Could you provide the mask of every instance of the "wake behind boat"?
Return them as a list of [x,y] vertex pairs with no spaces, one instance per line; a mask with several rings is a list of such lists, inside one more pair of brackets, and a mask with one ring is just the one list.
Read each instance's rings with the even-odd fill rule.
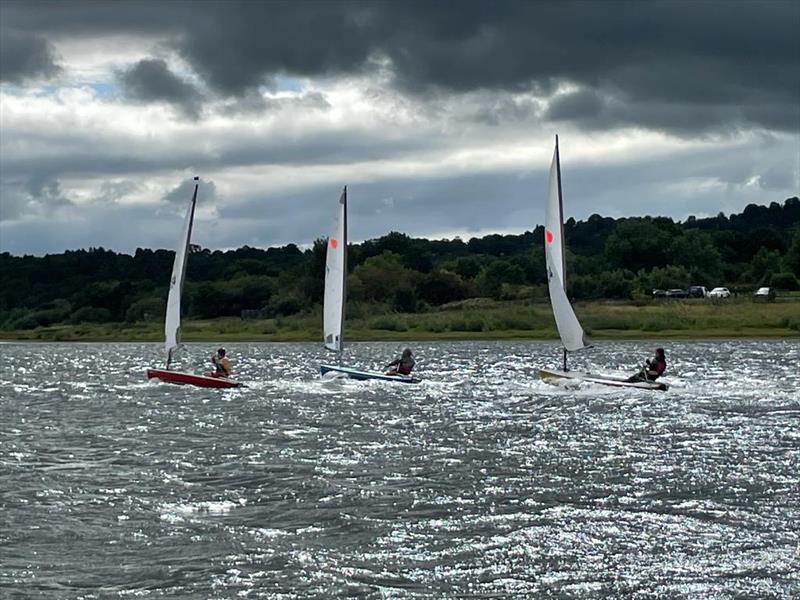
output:
[[185,218],[184,225],[180,241],[176,251],[170,283],[165,320],[165,347],[167,358],[165,369],[147,369],[146,374],[149,380],[155,378],[168,383],[188,384],[203,387],[222,388],[239,387],[240,383],[224,377],[219,377],[212,373],[200,375],[169,370],[174,354],[180,346],[181,320],[181,298],[184,281],[198,190],[198,177],[194,177],[195,183],[193,196]]
[[539,369],[539,375],[542,380],[549,383],[555,383],[559,381],[571,381],[592,383],[617,387],[635,388],[649,390],[665,391],[669,389],[668,384],[655,381],[639,381],[631,382],[626,379],[575,371],[564,371],[545,369]]
[[377,380],[406,383],[420,383],[420,379],[412,376],[399,374],[391,375],[379,372],[358,370],[353,368],[321,364],[320,369],[321,376],[324,376],[329,373],[335,375],[339,375],[358,380]]
[[560,379],[570,379],[617,387],[633,387],[643,389],[664,391],[668,389],[668,385],[647,380],[633,381],[594,374],[568,371],[567,366],[568,353],[588,348],[590,344],[569,300],[566,293],[566,272],[563,215],[563,203],[558,136],[556,136],[554,153],[550,170],[545,212],[545,253],[550,301],[556,324],[563,346],[563,370],[540,369],[539,376],[543,381],[551,383]]

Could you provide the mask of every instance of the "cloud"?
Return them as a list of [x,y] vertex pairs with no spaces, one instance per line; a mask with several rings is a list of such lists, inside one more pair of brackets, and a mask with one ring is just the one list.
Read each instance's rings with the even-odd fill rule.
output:
[[16,84],[22,84],[27,80],[52,77],[60,73],[61,69],[56,63],[56,53],[52,45],[45,39],[36,35],[10,30],[0,30],[0,82]]
[[545,114],[548,120],[555,121],[584,121],[593,119],[605,111],[604,99],[594,90],[588,89],[582,89],[555,96],[551,101]]
[[23,183],[11,184],[4,182],[0,187],[0,194],[2,198],[0,202],[0,221],[13,221],[36,215],[41,216],[46,216],[63,208],[73,206],[73,201],[62,191],[60,182],[45,174],[37,173]]
[[199,118],[202,107],[203,96],[196,87],[175,75],[169,68],[163,59],[144,59],[119,74],[119,80],[124,94],[130,98],[144,102],[165,102],[174,106],[191,118],[195,119]]
[[[31,212],[29,205],[30,201],[30,196],[24,192],[21,186],[5,184],[0,184],[0,197],[3,199],[0,202],[0,223],[7,221],[14,221]],[[2,239],[0,239],[0,245],[2,245]]]
[[201,177],[196,240],[211,247],[309,242],[330,229],[330,204],[344,184],[350,185],[354,240],[399,229],[416,236],[527,229],[540,219],[540,201],[555,131],[560,134],[569,215],[666,213],[672,216],[738,211],[748,202],[765,203],[797,194],[800,118],[796,32],[800,4],[787,2],[706,2],[696,3],[648,2],[631,11],[629,3],[480,1],[396,2],[201,2],[187,12],[184,1],[93,3],[0,0],[0,38],[19,57],[26,43],[46,59],[9,70],[19,74],[0,85],[0,185],[3,246],[22,251],[101,245],[122,249],[174,244],[173,217],[178,225],[195,173]]
[[176,122],[156,106],[126,106],[111,98],[97,96],[83,90],[51,96],[0,94],[4,109],[1,119],[4,135],[0,137],[3,177],[14,179],[26,177],[32,169],[55,178],[73,177],[108,178],[191,171],[203,177],[231,167],[306,165],[339,165],[351,162],[378,161],[456,142],[441,137],[427,125],[408,136],[407,119],[396,113],[392,104],[385,105],[344,86],[322,91],[312,91],[283,96],[262,98],[267,111],[240,117],[240,113],[227,111],[227,104],[215,105],[218,112],[212,127]]
[[59,181],[43,175],[37,174],[30,178],[27,184],[27,190],[31,197],[43,203],[54,205],[72,204],[67,197],[61,192]]
[[101,182],[99,188],[98,192],[93,201],[106,204],[111,204],[116,203],[143,189],[140,183],[128,180],[107,180]]
[[280,97],[268,97],[257,90],[252,90],[239,97],[224,100],[219,109],[220,113],[226,115],[254,115],[266,112],[278,112],[297,108],[315,111],[323,111],[332,107],[323,93],[316,91],[308,92]]
[[[189,12],[181,10],[182,2],[161,2],[158,6],[130,2],[111,5],[69,4],[70,10],[42,10],[41,4],[15,5],[11,21],[52,35],[107,35],[133,32],[161,37],[164,47],[172,48],[219,96],[244,98],[259,86],[271,84],[281,75],[316,78],[383,73],[396,91],[412,95],[462,94],[483,90],[550,95],[564,82],[584,90],[582,97],[559,98],[553,118],[565,120],[566,110],[592,109],[587,100],[610,99],[624,112],[631,106],[628,123],[663,131],[685,131],[687,114],[697,110],[697,123],[713,112],[722,116],[711,123],[721,128],[753,126],[796,132],[800,126],[797,111],[800,94],[794,75],[800,68],[796,39],[800,10],[798,3],[741,1],[733,5],[722,0],[691,3],[651,2],[632,10],[627,2],[571,2],[545,3],[464,1],[363,3],[344,0],[312,3],[202,2]],[[133,86],[145,99],[169,101],[196,112],[197,96],[161,66],[147,62],[133,75]],[[619,115],[614,111],[608,119],[582,119],[584,127],[611,127]],[[654,102],[677,110],[646,111],[647,103]]]
[[193,178],[186,179],[177,186],[166,193],[163,198],[168,203],[186,206],[192,198],[196,183],[198,186],[198,192],[204,203],[214,203],[217,199],[216,184],[212,181],[197,181]]

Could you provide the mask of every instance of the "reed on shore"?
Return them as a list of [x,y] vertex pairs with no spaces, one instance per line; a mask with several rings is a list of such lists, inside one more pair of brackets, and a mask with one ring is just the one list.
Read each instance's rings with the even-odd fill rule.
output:
[[[577,302],[575,309],[588,334],[596,339],[619,338],[787,337],[800,336],[800,298],[789,297],[775,302],[755,302],[749,298],[714,300],[666,300]],[[542,302],[503,302],[480,298],[453,303],[422,313],[394,313],[382,305],[352,303],[346,320],[345,335],[350,340],[505,339],[555,339],[557,334],[549,304]],[[184,341],[315,341],[321,339],[321,312],[319,308],[296,315],[266,319],[223,318],[207,320],[185,320],[182,327]],[[20,331],[0,331],[0,339],[10,340],[77,341],[157,341],[163,338],[162,323],[153,321],[136,322],[65,324]]]

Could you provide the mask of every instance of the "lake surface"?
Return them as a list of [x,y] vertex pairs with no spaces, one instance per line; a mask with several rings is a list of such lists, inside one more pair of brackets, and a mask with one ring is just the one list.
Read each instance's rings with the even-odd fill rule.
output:
[[[686,342],[665,343],[671,389],[667,393],[588,386],[570,388],[547,385],[535,379],[538,366],[558,367],[560,356],[556,343],[525,342],[414,343],[421,385],[319,380],[318,364],[332,359],[316,344],[228,344],[241,390],[209,390],[146,381],[144,369],[162,364],[157,344],[0,344],[0,597],[5,598],[553,598],[789,598],[800,594],[800,340]],[[603,343],[573,358],[573,367],[619,373],[652,355],[653,343]],[[344,360],[348,366],[381,367],[403,348],[395,343],[351,344]],[[182,368],[201,373],[215,345],[190,343],[183,351]]]

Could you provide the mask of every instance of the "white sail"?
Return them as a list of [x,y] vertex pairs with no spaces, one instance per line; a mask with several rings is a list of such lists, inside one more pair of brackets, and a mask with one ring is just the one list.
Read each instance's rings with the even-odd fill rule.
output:
[[558,139],[556,135],[556,145],[550,171],[546,207],[545,230],[545,253],[548,276],[548,284],[551,303],[556,323],[564,348],[568,351],[575,351],[587,346],[585,334],[573,310],[565,291],[565,262],[562,196]]
[[[167,366],[173,353],[180,343],[181,311],[181,297],[185,275],[185,271],[188,254],[198,189],[198,185],[196,182],[190,206],[187,211],[181,236],[175,255],[168,296],[165,323],[165,348],[168,357]],[[195,181],[199,180],[195,176]]]
[[324,299],[324,321],[323,325],[325,346],[330,350],[341,351],[343,346],[343,326],[345,306],[346,284],[347,218],[347,188],[345,187],[340,197],[335,227],[333,233],[328,239],[327,248]]

